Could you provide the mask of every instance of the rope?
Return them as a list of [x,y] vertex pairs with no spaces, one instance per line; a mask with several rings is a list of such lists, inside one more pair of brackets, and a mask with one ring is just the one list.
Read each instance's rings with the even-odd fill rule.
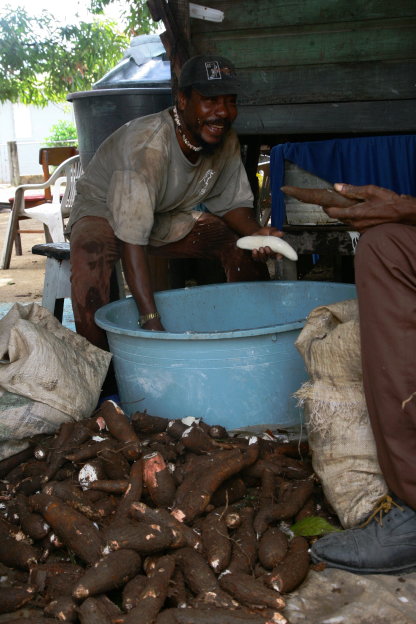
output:
[[360,525],[359,528],[363,528],[368,525],[373,518],[377,522],[378,522],[380,526],[383,526],[383,514],[386,515],[394,507],[396,507],[403,511],[403,508],[394,501],[391,496],[385,495],[377,501],[376,506],[374,510],[363,524]]

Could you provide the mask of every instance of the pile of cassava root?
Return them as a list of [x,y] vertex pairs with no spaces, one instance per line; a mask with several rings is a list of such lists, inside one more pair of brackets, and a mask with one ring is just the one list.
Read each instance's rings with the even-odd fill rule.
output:
[[312,472],[305,443],[283,443],[271,435],[256,437],[228,434],[222,426],[210,426],[198,421],[189,426],[180,420],[170,420],[138,412],[130,420],[116,404],[107,400],[92,417],[76,423],[63,423],[56,435],[33,440],[29,448],[0,462],[0,622],[46,624],[59,621],[86,624],[263,624],[288,622],[282,613],[285,603],[281,595],[293,590],[303,581],[309,568],[308,541],[286,529],[302,516],[323,514],[321,489]]

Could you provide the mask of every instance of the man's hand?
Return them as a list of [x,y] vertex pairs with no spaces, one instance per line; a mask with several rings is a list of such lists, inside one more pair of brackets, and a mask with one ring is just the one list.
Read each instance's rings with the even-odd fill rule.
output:
[[400,195],[390,190],[373,185],[361,186],[354,186],[342,183],[337,183],[333,186],[337,192],[349,198],[361,200],[352,206],[341,208],[334,207],[324,208],[325,212],[331,217],[336,219],[351,227],[351,229],[363,232],[371,227],[385,223],[402,223],[416,226],[416,198],[410,196]]
[[[250,208],[245,207],[233,209],[221,217],[227,225],[242,237],[245,236],[257,235],[282,237],[284,234],[274,227],[265,227],[259,228],[259,224],[256,220],[254,210]],[[264,262],[273,257],[280,257],[268,247],[261,248],[252,252],[252,256],[254,260]]]
[[[261,247],[252,251],[253,260],[261,262],[265,262],[271,258],[281,258],[282,256],[272,251],[270,247],[266,246],[267,247]],[[263,227],[252,233],[252,235],[270,236],[283,237],[283,233],[274,227],[267,227]]]

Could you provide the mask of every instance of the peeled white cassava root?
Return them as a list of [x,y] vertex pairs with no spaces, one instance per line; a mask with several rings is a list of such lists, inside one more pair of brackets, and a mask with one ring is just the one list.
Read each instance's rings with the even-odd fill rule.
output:
[[236,241],[237,246],[242,249],[253,250],[262,247],[268,247],[273,251],[284,256],[293,261],[297,261],[298,257],[296,252],[287,242],[280,238],[275,236],[260,235],[244,236]]

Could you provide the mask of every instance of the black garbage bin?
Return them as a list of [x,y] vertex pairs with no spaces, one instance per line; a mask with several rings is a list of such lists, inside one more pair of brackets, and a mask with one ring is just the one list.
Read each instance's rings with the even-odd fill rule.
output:
[[172,105],[172,97],[170,63],[167,59],[165,50],[158,35],[143,35],[132,39],[130,46],[117,66],[111,70],[88,91],[72,93],[67,96],[67,100],[73,103],[78,136],[78,145],[82,165],[84,169],[101,143],[118,128],[132,119],[160,111]]

